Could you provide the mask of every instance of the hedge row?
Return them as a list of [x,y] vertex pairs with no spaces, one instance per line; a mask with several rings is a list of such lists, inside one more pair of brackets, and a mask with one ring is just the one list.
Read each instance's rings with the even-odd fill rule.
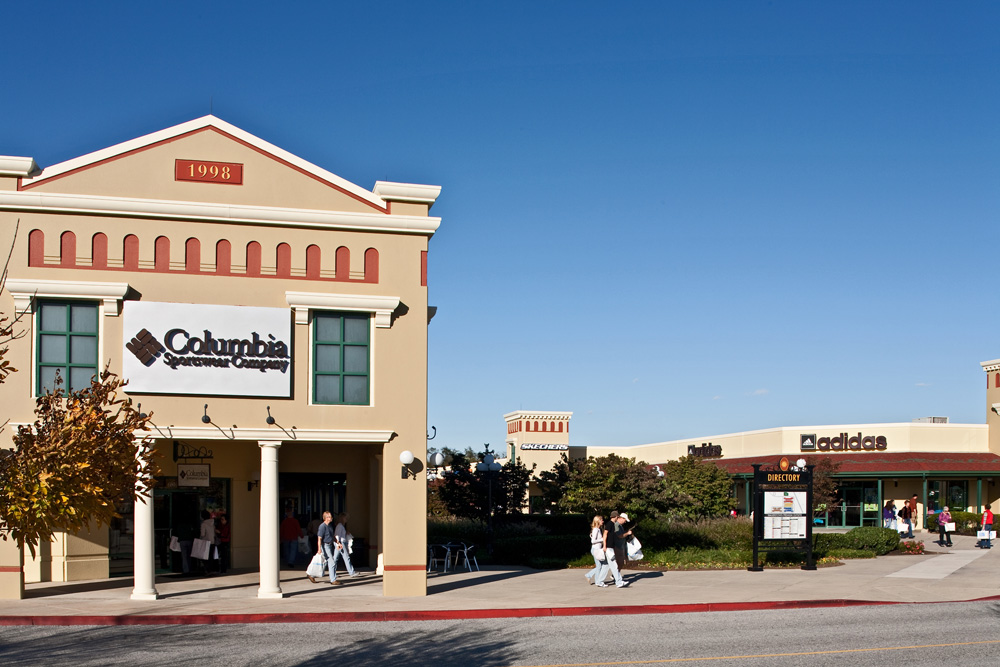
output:
[[814,533],[814,552],[828,553],[834,550],[850,550],[869,551],[876,555],[884,555],[898,548],[899,542],[899,533],[892,529],[877,527],[857,527],[845,533]]

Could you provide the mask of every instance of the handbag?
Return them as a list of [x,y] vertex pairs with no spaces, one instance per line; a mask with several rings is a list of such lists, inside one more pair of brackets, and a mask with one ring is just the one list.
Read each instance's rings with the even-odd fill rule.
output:
[[210,558],[211,543],[209,541],[195,538],[192,545],[191,557],[202,560],[209,560]]
[[591,552],[594,558],[599,562],[606,562],[606,557],[603,549],[600,544],[596,544],[592,546]]
[[322,577],[325,561],[324,556],[320,553],[315,553],[306,570],[307,575],[316,578]]
[[176,536],[171,536],[171,537],[168,549],[173,552],[181,552],[181,549],[178,537]]

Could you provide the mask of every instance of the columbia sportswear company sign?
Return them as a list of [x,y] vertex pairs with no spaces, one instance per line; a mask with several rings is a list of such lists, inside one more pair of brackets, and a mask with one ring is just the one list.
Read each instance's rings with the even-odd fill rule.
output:
[[289,310],[276,308],[126,301],[123,305],[123,337],[125,341],[123,368],[128,393],[183,394],[235,396],[287,397],[291,395],[292,340],[292,322]]

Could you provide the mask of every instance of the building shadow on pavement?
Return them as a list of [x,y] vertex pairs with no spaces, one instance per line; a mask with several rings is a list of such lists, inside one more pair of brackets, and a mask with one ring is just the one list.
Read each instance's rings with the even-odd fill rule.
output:
[[428,576],[427,585],[427,594],[430,595],[480,586],[510,579],[522,577],[539,573],[534,570],[506,570],[481,576],[458,578],[450,578],[446,572],[433,577]]

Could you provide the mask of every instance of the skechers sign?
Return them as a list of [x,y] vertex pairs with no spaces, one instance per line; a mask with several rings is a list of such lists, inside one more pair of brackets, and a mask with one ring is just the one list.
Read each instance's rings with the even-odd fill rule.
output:
[[123,326],[126,340],[123,367],[129,393],[185,394],[238,396],[289,397],[291,390],[291,347],[292,325],[288,309],[272,308],[126,301],[123,305]]
[[859,432],[856,436],[844,432],[832,437],[823,437],[817,438],[815,434],[801,434],[800,439],[800,450],[805,451],[883,451],[887,449],[887,439],[881,435],[877,436],[863,435]]

